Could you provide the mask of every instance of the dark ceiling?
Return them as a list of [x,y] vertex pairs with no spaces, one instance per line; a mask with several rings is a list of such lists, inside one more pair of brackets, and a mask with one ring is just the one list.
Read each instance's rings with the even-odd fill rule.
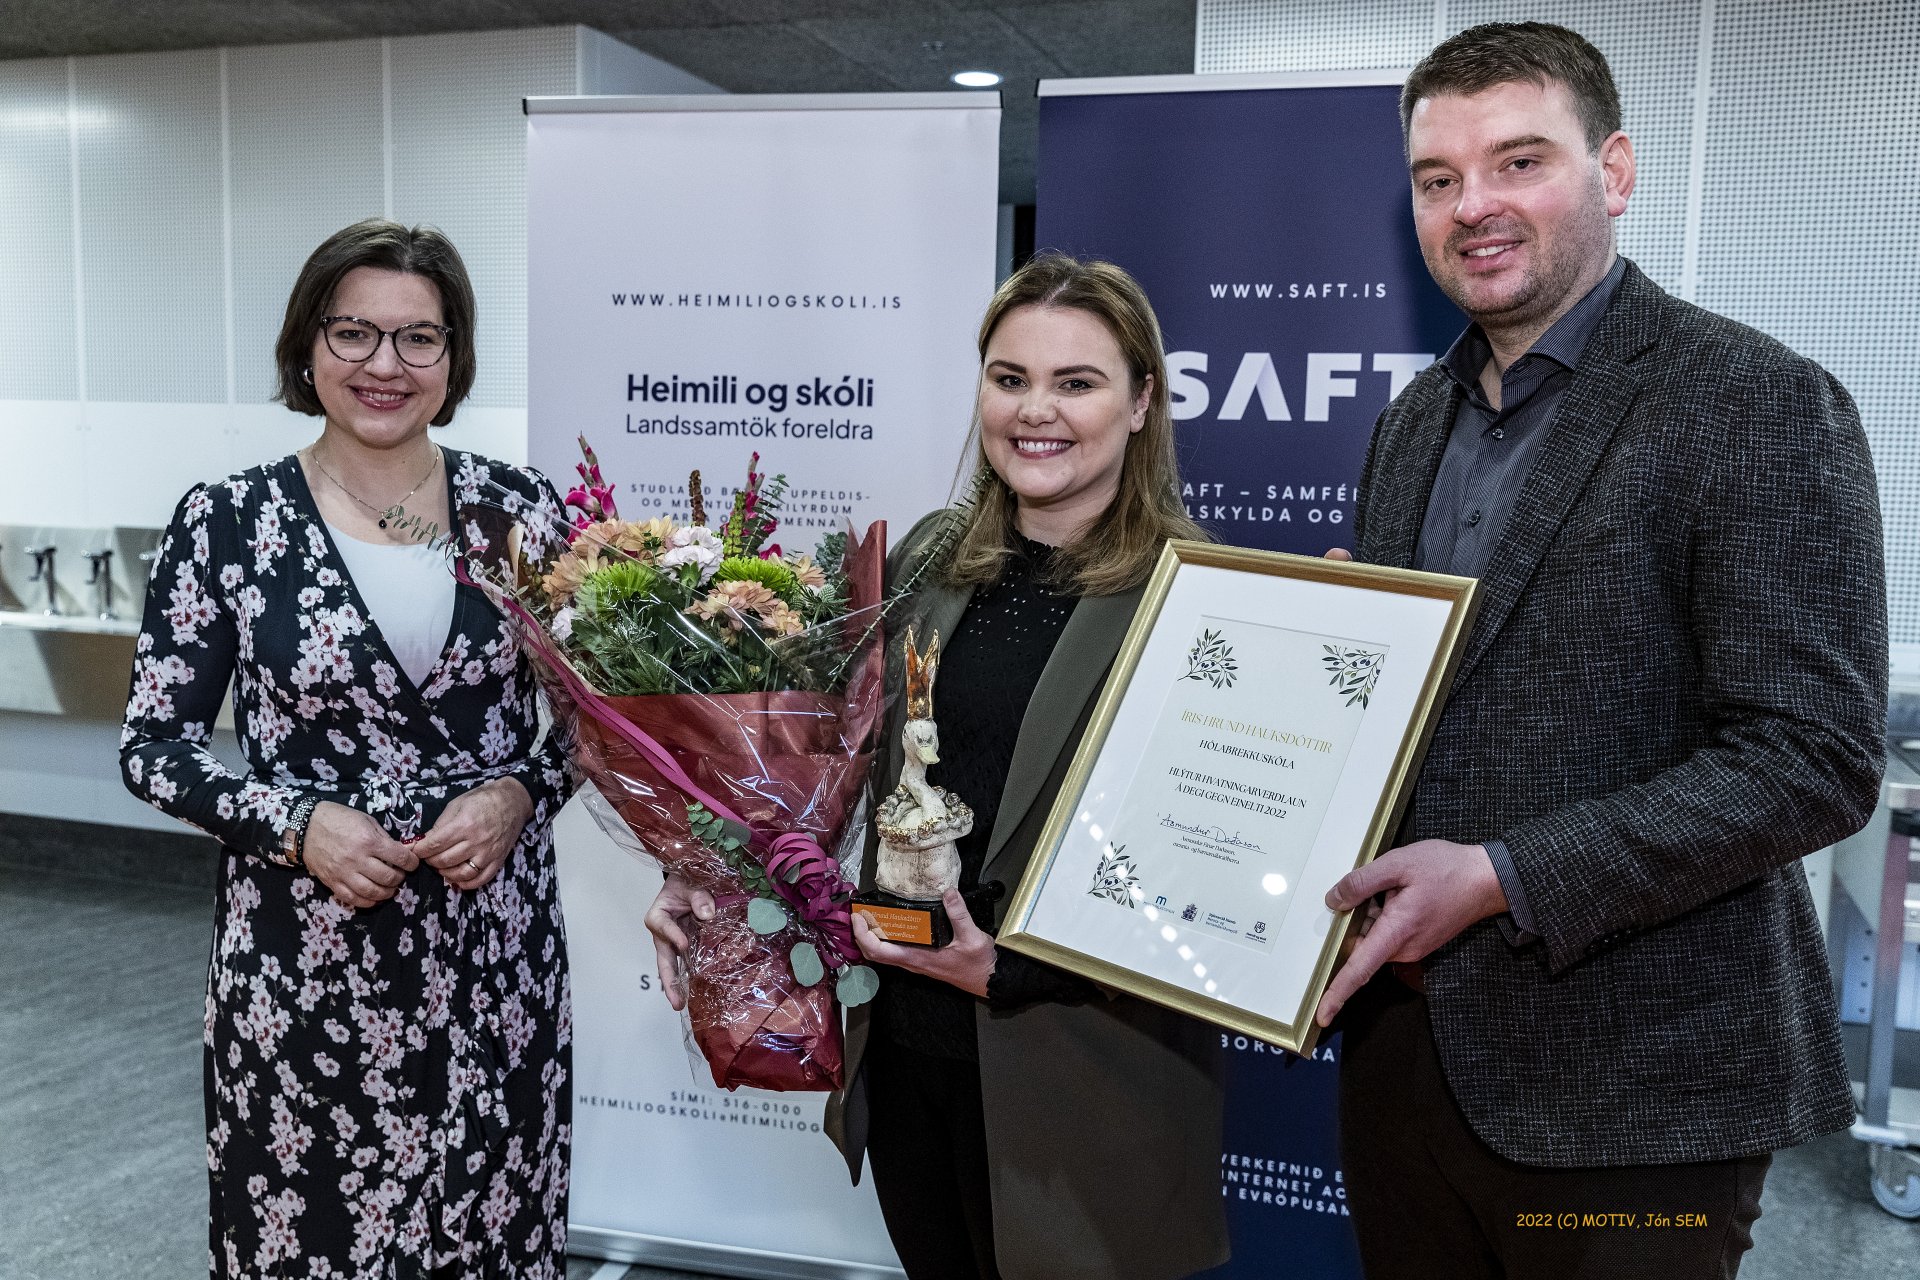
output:
[[950,89],[954,70],[982,68],[1003,73],[1002,200],[1025,204],[1032,199],[1036,110],[1033,85],[1041,78],[1184,73],[1193,69],[1195,0],[1096,0],[1079,3],[949,0],[411,0],[174,0],[119,3],[102,0],[0,0],[0,58],[76,55],[498,29],[578,23],[599,29],[730,91],[787,93]]

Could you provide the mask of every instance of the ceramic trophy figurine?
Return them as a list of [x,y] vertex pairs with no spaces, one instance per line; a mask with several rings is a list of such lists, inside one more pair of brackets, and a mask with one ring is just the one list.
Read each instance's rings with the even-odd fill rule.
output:
[[939,946],[951,939],[950,924],[939,899],[960,881],[961,863],[956,841],[972,831],[973,812],[961,799],[926,780],[927,767],[938,762],[938,729],[933,717],[932,695],[939,659],[939,639],[936,633],[923,655],[916,648],[914,630],[909,626],[905,640],[907,718],[902,733],[903,763],[897,788],[879,805],[874,821],[881,841],[875,868],[876,893],[860,895],[858,906],[890,941]]

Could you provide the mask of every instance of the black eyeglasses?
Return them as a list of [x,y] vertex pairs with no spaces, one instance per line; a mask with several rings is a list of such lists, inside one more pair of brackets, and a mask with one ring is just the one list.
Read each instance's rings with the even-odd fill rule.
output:
[[449,347],[450,327],[420,321],[389,332],[366,320],[348,316],[329,316],[321,318],[320,325],[328,348],[340,360],[362,364],[374,356],[383,340],[391,336],[396,355],[403,362],[415,368],[430,368],[444,358]]

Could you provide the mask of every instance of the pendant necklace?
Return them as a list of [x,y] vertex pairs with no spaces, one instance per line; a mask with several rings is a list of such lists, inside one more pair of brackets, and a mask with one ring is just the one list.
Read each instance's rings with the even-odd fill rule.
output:
[[309,451],[309,456],[317,468],[341,491],[363,508],[376,517],[379,529],[386,530],[389,526],[387,512],[400,508],[432,477],[440,462],[440,450],[435,446],[428,470],[406,495],[387,509],[376,508],[351,490],[320,461],[316,447]]

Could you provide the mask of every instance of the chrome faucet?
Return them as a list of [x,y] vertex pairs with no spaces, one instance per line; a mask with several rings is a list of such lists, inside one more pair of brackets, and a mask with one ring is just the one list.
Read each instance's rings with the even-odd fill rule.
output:
[[84,553],[90,565],[90,576],[86,584],[97,588],[97,617],[101,620],[111,620],[115,617],[112,607],[113,582],[111,578],[110,563],[114,553],[110,547]]
[[46,616],[59,616],[54,571],[55,545],[49,544],[42,546],[25,548],[26,553],[34,558],[35,568],[28,582],[46,581],[47,601]]

